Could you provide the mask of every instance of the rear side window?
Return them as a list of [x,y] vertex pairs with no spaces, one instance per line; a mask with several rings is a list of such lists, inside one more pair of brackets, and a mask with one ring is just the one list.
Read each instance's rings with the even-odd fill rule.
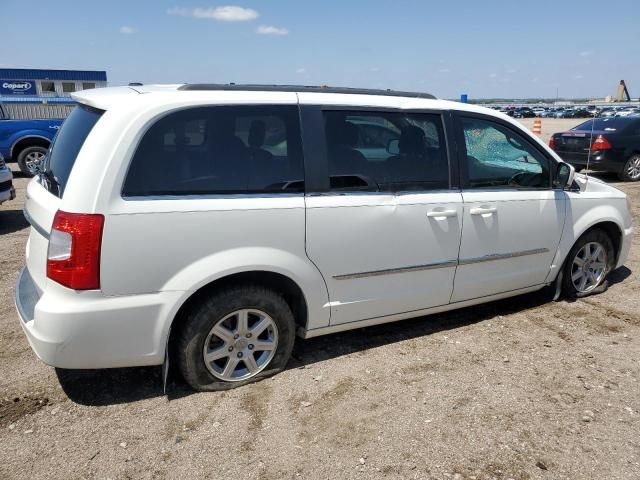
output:
[[144,135],[131,161],[123,189],[123,197],[253,193],[292,193],[304,191],[302,151],[297,106],[217,106],[192,108],[171,113],[157,121]]
[[416,191],[449,188],[449,168],[441,117],[434,114],[383,112],[325,111],[324,116],[330,186],[332,190],[346,191],[355,190],[396,192],[401,191]]
[[42,183],[53,194],[61,198],[78,154],[86,139],[104,112],[87,106],[76,106],[63,123],[54,140],[48,157],[42,177]]

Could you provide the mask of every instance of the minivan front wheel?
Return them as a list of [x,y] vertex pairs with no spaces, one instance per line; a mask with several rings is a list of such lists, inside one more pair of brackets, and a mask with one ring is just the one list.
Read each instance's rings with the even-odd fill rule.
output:
[[247,285],[223,289],[196,305],[187,316],[179,336],[178,347],[178,364],[184,378],[191,387],[200,391],[223,390],[254,381],[274,374],[284,369],[290,357],[295,337],[295,323],[290,307],[277,292],[258,286]]
[[572,298],[581,297],[606,290],[606,277],[612,268],[614,256],[613,245],[608,235],[600,229],[594,229],[583,235],[572,248],[566,261],[563,281],[565,293]]

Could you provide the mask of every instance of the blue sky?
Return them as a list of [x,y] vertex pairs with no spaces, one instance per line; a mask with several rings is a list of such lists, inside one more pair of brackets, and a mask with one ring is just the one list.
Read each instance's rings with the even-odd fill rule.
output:
[[626,79],[632,97],[640,96],[640,0],[619,0],[615,2],[559,0],[466,1],[372,0],[296,0],[205,2],[112,0],[94,1],[0,1],[0,17],[3,25],[0,46],[0,66],[35,68],[105,69],[111,85],[138,81],[148,83],[210,82],[320,84],[427,91],[445,99],[468,93],[470,98],[555,96],[576,97],[613,94],[620,79]]

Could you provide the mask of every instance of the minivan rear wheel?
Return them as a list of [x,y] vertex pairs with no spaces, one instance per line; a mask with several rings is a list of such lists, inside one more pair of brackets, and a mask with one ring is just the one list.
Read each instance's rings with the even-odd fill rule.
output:
[[193,307],[187,316],[178,337],[177,356],[179,368],[186,382],[194,389],[200,391],[225,390],[270,376],[284,369],[290,357],[295,337],[295,321],[289,306],[278,292],[256,285],[243,285],[218,291]]

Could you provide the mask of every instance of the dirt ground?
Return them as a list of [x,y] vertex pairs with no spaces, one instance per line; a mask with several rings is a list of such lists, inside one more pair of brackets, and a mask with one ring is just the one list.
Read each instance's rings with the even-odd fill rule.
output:
[[[0,479],[150,478],[363,479],[640,479],[640,316],[639,299],[640,236],[636,233],[628,264],[611,275],[612,285],[606,293],[579,301],[550,303],[545,295],[534,294],[449,313],[298,342],[288,370],[269,380],[223,393],[193,394],[181,383],[173,383],[167,396],[161,390],[160,368],[123,369],[59,377],[55,370],[38,361],[24,338],[13,303],[14,283],[21,267],[28,230],[21,212],[27,179],[17,177],[18,198],[0,206]],[[640,224],[640,184],[615,184],[632,196],[636,224]],[[567,128],[567,121],[543,120],[544,128],[561,130]]]

